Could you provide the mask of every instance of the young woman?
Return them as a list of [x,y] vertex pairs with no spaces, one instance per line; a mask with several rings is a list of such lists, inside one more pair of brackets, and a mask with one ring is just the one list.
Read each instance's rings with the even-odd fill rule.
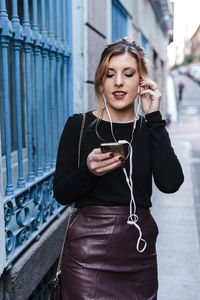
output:
[[[95,77],[95,90],[99,103],[99,110],[87,112],[81,147],[81,167],[77,168],[78,147],[82,118],[82,114],[75,114],[68,119],[64,128],[59,145],[54,182],[54,194],[57,201],[65,206],[75,202],[77,210],[73,217],[68,231],[64,252],[61,277],[62,299],[87,300],[91,299],[106,300],[156,300],[158,284],[157,271],[156,244],[158,228],[150,212],[152,188],[152,174],[157,187],[164,193],[173,193],[178,190],[184,179],[182,169],[171,145],[170,140],[159,110],[160,106],[161,95],[155,83],[149,79],[147,64],[143,49],[133,41],[125,38],[106,46],[101,56]],[[110,152],[102,153],[100,147],[100,143],[115,142],[124,143],[125,155]],[[136,104],[140,106],[145,116],[139,116]]]

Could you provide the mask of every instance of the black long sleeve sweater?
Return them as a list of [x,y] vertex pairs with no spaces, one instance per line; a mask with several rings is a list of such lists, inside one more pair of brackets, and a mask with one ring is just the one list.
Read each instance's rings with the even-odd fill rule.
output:
[[[63,130],[60,140],[57,157],[53,186],[54,195],[57,201],[63,205],[69,204],[75,201],[77,207],[81,207],[89,205],[116,206],[129,205],[130,199],[130,191],[126,182],[124,173],[121,167],[110,172],[102,176],[97,176],[91,173],[88,168],[86,163],[88,154],[95,148],[99,148],[101,142],[113,142],[113,138],[111,134],[110,125],[108,121],[101,120],[98,126],[98,136],[93,123],[96,118],[91,111],[86,114],[86,120],[83,137],[81,145],[81,165],[78,169],[78,148],[82,116],[81,114],[75,114],[68,119]],[[165,127],[166,123],[162,118],[160,112],[158,111],[147,115],[143,118],[138,120],[134,134],[132,145],[133,149],[133,192],[135,200],[137,206],[144,207],[151,207],[152,183],[152,175],[159,190],[165,193],[173,193],[178,190],[184,179],[182,169],[172,147],[168,133]],[[133,126],[133,122],[119,123],[113,121],[113,128],[116,139],[130,141]],[[127,160],[126,167],[129,172],[129,164]]]

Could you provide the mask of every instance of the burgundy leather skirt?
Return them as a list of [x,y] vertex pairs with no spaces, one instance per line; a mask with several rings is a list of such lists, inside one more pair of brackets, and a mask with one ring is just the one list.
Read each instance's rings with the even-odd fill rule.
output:
[[158,287],[157,268],[156,241],[158,233],[158,228],[155,221],[150,213],[150,210],[145,208],[137,208],[137,214],[139,218],[137,223],[140,227],[142,231],[142,237],[147,241],[147,246],[144,252],[140,253],[136,250],[136,245],[139,233],[137,228],[133,225],[126,224],[129,214],[129,206],[117,206],[113,207],[97,206],[87,206],[77,210],[73,216],[68,231],[63,255],[61,280],[62,300],[156,300]]

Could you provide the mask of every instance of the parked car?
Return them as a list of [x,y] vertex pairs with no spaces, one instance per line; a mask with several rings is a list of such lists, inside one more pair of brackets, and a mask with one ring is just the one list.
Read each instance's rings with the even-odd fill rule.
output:
[[179,74],[187,74],[188,68],[188,66],[180,66],[179,69]]
[[200,63],[194,63],[196,64],[192,64],[185,66],[187,65],[183,66],[180,66],[178,69],[179,74],[186,75],[193,79],[193,80],[199,84],[200,84]]
[[194,71],[192,76],[195,81],[200,84],[200,70],[196,70]]
[[189,72],[189,73],[188,75],[197,82],[199,83],[200,71],[200,64],[190,64],[188,68]]

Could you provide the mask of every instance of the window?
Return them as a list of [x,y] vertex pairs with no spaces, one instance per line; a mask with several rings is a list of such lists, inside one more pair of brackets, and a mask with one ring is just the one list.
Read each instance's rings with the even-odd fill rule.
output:
[[112,41],[115,41],[124,37],[125,36],[127,36],[127,27],[128,20],[126,11],[120,3],[119,1],[113,0],[112,3]]
[[149,43],[147,39],[144,35],[145,34],[141,34],[141,46],[144,48],[145,52],[147,58],[149,58]]

